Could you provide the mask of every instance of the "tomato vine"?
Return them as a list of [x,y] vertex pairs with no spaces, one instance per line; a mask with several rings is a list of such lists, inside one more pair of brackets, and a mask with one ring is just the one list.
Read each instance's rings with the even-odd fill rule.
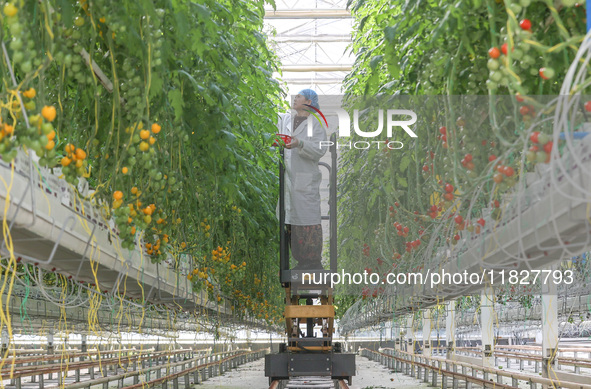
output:
[[[1,38],[6,43],[9,62],[2,61],[0,153],[4,161],[13,159],[21,147],[38,154],[40,166],[49,168],[75,186],[82,177],[90,183],[89,199],[116,221],[124,250],[134,248],[137,241],[155,263],[171,257],[177,262],[191,254],[191,279],[196,290],[207,286],[212,296],[230,298],[237,312],[246,309],[256,317],[279,321],[280,315],[269,301],[279,297],[276,275],[276,220],[273,213],[277,194],[276,158],[267,145],[275,129],[276,110],[282,99],[279,84],[271,77],[279,63],[268,47],[263,31],[264,1],[236,0],[149,0],[113,2],[102,0],[12,0],[3,4]],[[212,265],[211,252],[222,246],[228,260]],[[21,109],[21,99],[28,118],[28,125]],[[270,293],[262,298],[258,292],[264,289]],[[193,278],[193,269],[205,276]],[[17,84],[12,83],[10,64]],[[255,276],[260,285],[251,284]]]
[[[585,33],[585,8],[571,1],[460,0],[456,2],[417,0],[394,5],[384,0],[349,0],[348,5],[355,18],[355,30],[351,49],[356,57],[353,69],[344,82],[346,99],[354,104],[362,96],[393,96],[396,103],[404,100],[399,96],[410,96],[419,117],[415,128],[419,138],[406,138],[402,150],[344,150],[340,181],[341,198],[339,206],[349,211],[340,221],[341,265],[348,270],[383,274],[422,270],[425,259],[434,256],[441,247],[452,247],[462,239],[477,235],[502,217],[504,194],[510,192],[519,180],[520,175],[532,170],[537,163],[547,163],[554,144],[550,141],[551,125],[541,123],[533,134],[530,126],[538,115],[551,115],[543,109],[547,99],[537,95],[556,95]],[[356,291],[364,298],[376,297],[385,291],[379,286]],[[341,310],[351,305],[352,299],[342,298]],[[374,113],[370,110],[365,119],[371,124]]]

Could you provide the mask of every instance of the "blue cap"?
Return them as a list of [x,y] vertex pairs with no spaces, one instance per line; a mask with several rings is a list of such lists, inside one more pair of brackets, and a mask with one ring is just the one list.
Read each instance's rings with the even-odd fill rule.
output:
[[314,90],[310,89],[303,89],[297,94],[304,96],[307,100],[311,100],[311,105],[316,108],[319,109],[318,96],[316,92]]

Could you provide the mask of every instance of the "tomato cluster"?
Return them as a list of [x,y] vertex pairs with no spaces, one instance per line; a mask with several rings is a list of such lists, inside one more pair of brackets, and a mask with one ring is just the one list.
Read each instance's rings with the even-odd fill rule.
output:
[[526,155],[527,161],[534,164],[539,163],[546,163],[550,162],[551,153],[553,148],[553,142],[550,136],[546,134],[539,131],[534,131],[530,136],[531,147],[529,149]]
[[[2,24],[8,51],[8,62],[3,65],[3,91],[0,112],[0,154],[6,163],[15,158],[20,147],[39,157],[39,166],[49,168],[76,188],[83,177],[90,191],[81,194],[107,218],[114,218],[119,238],[112,243],[130,251],[138,248],[154,262],[166,262],[178,269],[181,263],[200,257],[218,241],[232,240],[232,252],[236,259],[235,268],[218,261],[207,267],[217,268],[219,277],[215,280],[225,296],[231,296],[233,288],[242,288],[263,317],[276,317],[256,291],[244,286],[238,272],[259,276],[266,290],[278,291],[279,286],[262,276],[270,272],[276,257],[270,238],[276,231],[271,204],[276,195],[274,169],[277,157],[263,146],[265,135],[275,128],[273,118],[280,103],[280,86],[268,76],[276,66],[277,58],[267,47],[262,34],[263,24],[260,1],[248,2],[240,0],[203,1],[198,4],[184,1],[116,2],[100,0],[56,1],[10,0],[2,4]],[[250,257],[259,259],[261,265],[249,267],[240,264]],[[261,95],[260,104],[252,105],[253,84]],[[205,216],[211,219],[204,226],[199,225]]]

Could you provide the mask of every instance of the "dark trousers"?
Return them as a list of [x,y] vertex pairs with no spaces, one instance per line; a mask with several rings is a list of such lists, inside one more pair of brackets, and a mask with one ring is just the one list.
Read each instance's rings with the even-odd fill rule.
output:
[[294,269],[315,270],[324,269],[321,263],[323,243],[322,228],[321,224],[307,226],[293,225],[287,224],[286,227],[288,238],[288,243],[290,247],[292,255],[298,263]]

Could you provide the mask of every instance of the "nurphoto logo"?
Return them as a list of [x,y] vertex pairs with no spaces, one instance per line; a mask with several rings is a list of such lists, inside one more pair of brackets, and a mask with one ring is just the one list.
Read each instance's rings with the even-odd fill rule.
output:
[[[392,138],[394,132],[393,129],[398,127],[403,129],[407,135],[413,138],[417,138],[417,134],[409,127],[418,121],[416,113],[410,110],[402,109],[378,109],[378,120],[377,129],[373,131],[365,131],[360,128],[359,121],[359,109],[353,109],[353,128],[356,135],[365,138],[375,138],[382,134],[384,127],[384,115],[386,118],[386,134],[387,138]],[[400,149],[404,147],[403,142],[397,141],[375,141],[363,140],[365,141],[347,142],[337,142],[337,148],[362,149],[369,149],[373,143],[378,149],[384,142],[389,149]],[[335,108],[334,113],[338,118],[338,134],[339,138],[351,137],[351,121],[349,113],[341,108]],[[330,147],[336,144],[332,141],[319,141],[319,147]],[[312,121],[308,120],[308,137],[313,135]],[[324,114],[314,107],[311,107],[321,115],[328,128],[328,124]],[[320,123],[320,118],[311,112],[317,119]]]

